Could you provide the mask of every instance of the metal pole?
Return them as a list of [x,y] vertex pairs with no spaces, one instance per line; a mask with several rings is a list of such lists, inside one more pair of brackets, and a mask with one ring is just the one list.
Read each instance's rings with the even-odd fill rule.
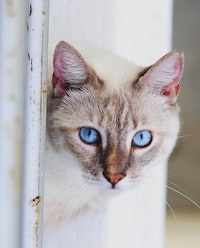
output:
[[23,207],[23,225],[22,248],[32,248],[41,247],[42,239],[42,214],[43,192],[43,165],[45,141],[46,111],[47,85],[47,55],[48,13],[48,0],[39,1],[27,0],[26,13],[27,39],[26,62],[27,65],[26,70],[27,71],[26,78],[27,87],[26,92],[26,110],[25,153],[24,178]]
[[20,232],[21,198],[22,186],[21,182],[23,158],[22,154],[23,150],[23,135],[24,93],[24,73],[25,75],[24,66],[25,29],[24,15],[25,9],[25,0],[8,0],[10,1],[2,0],[0,3],[0,248],[20,248]]

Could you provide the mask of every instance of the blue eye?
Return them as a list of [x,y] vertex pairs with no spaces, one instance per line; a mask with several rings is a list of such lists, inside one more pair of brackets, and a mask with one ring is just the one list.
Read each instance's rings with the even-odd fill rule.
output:
[[151,143],[152,139],[152,135],[150,131],[146,130],[143,130],[138,132],[134,135],[133,140],[133,145],[139,147],[143,148],[144,147],[148,146]]
[[79,134],[82,141],[88,144],[99,144],[101,140],[101,139],[100,135],[98,131],[92,128],[88,127],[83,127],[82,129],[81,127]]

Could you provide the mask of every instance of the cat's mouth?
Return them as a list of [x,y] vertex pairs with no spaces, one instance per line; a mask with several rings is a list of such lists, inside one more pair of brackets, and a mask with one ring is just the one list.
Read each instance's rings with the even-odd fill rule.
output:
[[116,183],[111,182],[104,177],[103,176],[95,180],[93,180],[87,179],[87,184],[91,187],[95,189],[99,190],[105,193],[114,194],[122,193],[127,191],[136,188],[139,183],[140,180],[129,181],[128,178],[124,178],[120,180]]

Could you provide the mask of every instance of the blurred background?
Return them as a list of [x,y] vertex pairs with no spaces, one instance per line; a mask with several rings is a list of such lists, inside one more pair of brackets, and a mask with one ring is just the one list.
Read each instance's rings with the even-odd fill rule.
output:
[[[166,232],[167,236],[166,248],[184,248],[189,247],[196,248],[200,248],[200,209],[191,202],[193,201],[200,205],[200,30],[199,26],[200,22],[200,0],[174,0],[173,40],[173,48],[179,51],[183,51],[185,55],[185,67],[179,99],[179,103],[181,107],[181,114],[182,126],[177,146],[170,160],[168,174],[168,186],[177,190],[186,195],[186,197],[184,197],[170,189],[168,189],[168,202],[173,209],[174,214],[168,209]],[[191,198],[192,201],[188,200],[187,197]]]

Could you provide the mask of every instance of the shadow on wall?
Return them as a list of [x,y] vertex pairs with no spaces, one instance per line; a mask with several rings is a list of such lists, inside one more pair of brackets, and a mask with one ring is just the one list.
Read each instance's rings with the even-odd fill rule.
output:
[[[184,52],[185,56],[185,69],[182,82],[181,92],[179,98],[179,103],[181,107],[181,115],[182,125],[178,144],[172,157],[169,164],[169,175],[168,184],[169,186],[177,189],[182,192],[184,191],[194,200],[200,205],[200,95],[200,31],[199,27],[200,19],[200,0],[174,0],[174,19],[173,42],[173,48]],[[190,208],[188,207],[196,208],[191,202],[176,194],[169,190],[168,195],[168,200],[172,207],[179,208]],[[181,190],[169,182],[175,183],[184,190]]]

